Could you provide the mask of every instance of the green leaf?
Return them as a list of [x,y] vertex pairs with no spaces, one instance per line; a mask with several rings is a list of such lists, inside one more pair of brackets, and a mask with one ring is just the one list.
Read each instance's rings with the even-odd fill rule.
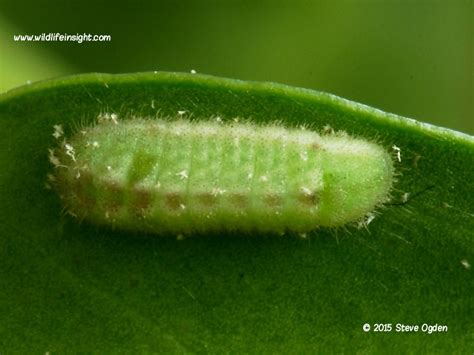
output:
[[[92,74],[63,78],[22,87],[0,96],[0,352],[102,352],[106,351],[149,352],[311,353],[318,350],[380,352],[389,348],[414,352],[452,351],[471,352],[473,344],[473,270],[468,266],[474,262],[474,141],[472,137],[383,112],[327,94],[270,83],[245,82],[200,75],[168,73],[145,73],[118,75]],[[289,125],[308,124],[321,131],[325,126],[375,140],[389,149],[394,146],[400,149],[402,161],[396,164],[398,175],[391,204],[384,207],[366,229],[348,228],[318,230],[305,239],[256,235],[225,235],[190,238],[184,240],[113,231],[79,223],[61,214],[62,207],[53,191],[45,189],[46,175],[51,170],[47,149],[54,144],[53,124],[63,124],[68,131],[93,120],[103,111],[144,116],[173,115],[182,110],[195,117],[249,118],[258,122],[279,120]],[[421,331],[401,334],[394,330],[397,323],[413,325],[446,325],[449,331],[431,334]],[[373,332],[375,323],[393,324],[391,333]],[[373,328],[367,333],[362,330],[364,322]]]

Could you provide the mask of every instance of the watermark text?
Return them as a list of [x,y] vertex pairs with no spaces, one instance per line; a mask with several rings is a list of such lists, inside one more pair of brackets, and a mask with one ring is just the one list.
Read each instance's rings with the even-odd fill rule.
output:
[[63,33],[44,33],[40,34],[17,34],[13,35],[13,40],[16,42],[73,42],[81,44],[87,42],[111,42],[111,35],[100,34],[80,33],[73,34]]

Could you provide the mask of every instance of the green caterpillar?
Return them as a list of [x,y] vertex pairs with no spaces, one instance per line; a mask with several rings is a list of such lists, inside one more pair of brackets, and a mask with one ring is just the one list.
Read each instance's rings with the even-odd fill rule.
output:
[[225,231],[282,233],[289,232],[305,233],[321,226],[334,227],[361,220],[388,199],[393,180],[394,169],[391,155],[377,144],[342,134],[321,135],[312,131],[284,127],[277,124],[264,126],[250,123],[156,119],[134,119],[119,121],[114,113],[101,116],[98,124],[81,130],[69,138],[62,140],[62,127],[57,125],[54,135],[61,142],[57,148],[50,150],[50,160],[55,168],[51,178],[66,208],[72,215],[99,225],[107,225],[121,229],[180,235]]

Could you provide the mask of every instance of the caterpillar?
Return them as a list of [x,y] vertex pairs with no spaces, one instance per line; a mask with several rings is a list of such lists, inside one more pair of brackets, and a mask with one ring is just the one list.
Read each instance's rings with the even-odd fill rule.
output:
[[64,138],[63,126],[57,125],[53,134],[60,144],[49,150],[49,159],[54,167],[54,173],[49,176],[69,214],[97,225],[104,225],[125,230],[181,235],[227,231],[277,233],[295,232],[305,233],[321,227],[336,227],[362,219],[387,200],[393,182],[394,168],[391,154],[378,144],[344,134],[320,134],[315,131],[284,127],[280,124],[260,125],[249,122],[206,120],[133,118],[119,121],[116,114],[102,114],[95,125],[81,129],[70,137]]

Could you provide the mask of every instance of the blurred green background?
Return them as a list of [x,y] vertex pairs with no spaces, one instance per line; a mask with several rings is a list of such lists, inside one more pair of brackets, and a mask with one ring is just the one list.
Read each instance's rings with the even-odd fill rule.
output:
[[[271,81],[328,92],[390,112],[474,134],[473,84],[473,2],[465,0],[435,1],[191,1],[64,1],[2,0],[0,4],[0,92],[33,81],[62,75],[89,72],[115,73],[158,70],[196,72],[247,80]],[[48,32],[106,34],[112,35],[112,42],[81,43],[59,42],[13,42],[13,34],[39,34]]]

